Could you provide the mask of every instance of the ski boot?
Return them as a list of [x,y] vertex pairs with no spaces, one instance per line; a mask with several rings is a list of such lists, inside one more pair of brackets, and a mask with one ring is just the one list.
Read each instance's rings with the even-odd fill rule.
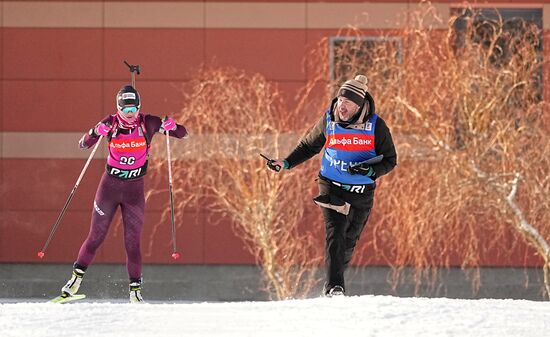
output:
[[130,303],[138,303],[143,302],[143,299],[141,293],[141,282],[139,281],[134,281],[129,284],[129,295]]
[[81,269],[76,266],[75,266],[72,272],[71,279],[70,277],[69,281],[61,288],[62,294],[66,294],[68,296],[74,296],[78,291],[80,287],[85,270]]

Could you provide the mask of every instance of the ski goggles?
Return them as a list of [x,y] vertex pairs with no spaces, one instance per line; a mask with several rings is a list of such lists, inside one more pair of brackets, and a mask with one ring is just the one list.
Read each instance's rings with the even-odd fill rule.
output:
[[138,111],[138,108],[134,106],[130,106],[128,107],[124,107],[121,111],[124,113],[134,113]]

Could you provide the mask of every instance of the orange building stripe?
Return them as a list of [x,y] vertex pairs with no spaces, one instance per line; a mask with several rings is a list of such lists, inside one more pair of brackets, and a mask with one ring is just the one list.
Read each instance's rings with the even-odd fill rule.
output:
[[[171,155],[172,159],[199,160],[209,160],[219,158],[219,144],[248,144],[249,148],[227,148],[223,154],[226,158],[237,158],[247,160],[259,160],[257,149],[261,149],[265,154],[288,154],[298,143],[302,134],[290,132],[277,135],[242,135],[226,134],[213,136],[208,134],[202,135],[194,135],[192,133],[188,138],[180,139],[174,139],[171,143]],[[81,150],[78,146],[78,141],[85,132],[0,132],[0,159],[5,160],[20,159],[24,160],[35,159],[86,159],[90,154],[90,150]],[[393,136],[399,155],[403,158],[411,155],[411,148],[402,146],[400,144],[418,144],[415,139],[403,135],[395,134]],[[166,159],[166,150],[163,135],[157,134],[153,140],[150,152],[152,158]],[[104,160],[107,156],[107,145],[104,139],[98,148],[94,158]],[[429,154],[430,150],[421,144],[413,147],[415,155]],[[278,148],[274,148],[273,144],[278,144]]]
[[[78,141],[85,132],[4,132],[0,132],[1,145],[0,150],[0,159],[79,159],[88,158],[90,151],[78,149]],[[261,148],[267,153],[275,153],[275,149],[268,144],[279,144],[283,141],[284,152],[289,152],[298,142],[300,135],[292,133],[287,133],[278,136],[278,140],[274,140],[275,135],[221,135],[213,139],[220,139],[218,143],[212,142],[213,137],[208,135],[195,135],[179,140],[172,140],[171,145],[172,159],[185,159],[208,160],[218,156],[219,143],[226,144],[234,143],[255,144],[252,148]],[[165,144],[159,133],[152,143],[151,156],[158,158],[166,158]],[[259,159],[256,151],[246,152],[241,149],[229,149],[223,153],[229,158],[237,157],[243,159]],[[96,159],[107,158],[107,146],[104,140],[95,154]]]
[[[417,3],[401,2],[280,2],[265,2],[260,1],[248,2],[158,2],[148,1],[127,2],[25,1],[4,1],[2,27],[53,28],[225,28],[274,28],[285,29],[338,28],[353,24],[361,28],[401,28],[409,21],[404,13],[417,7]],[[443,21],[426,23],[438,26],[445,26],[450,6],[446,3],[435,3],[435,7],[442,17]]]
[[[401,28],[409,21],[405,12],[413,10],[419,6],[418,2],[396,1],[331,1],[260,1],[175,1],[3,1],[0,9],[2,27],[57,28],[67,27],[78,28],[278,28],[284,29],[295,28],[339,28],[352,24],[362,28]],[[522,1],[493,1],[475,5],[476,7],[495,8],[544,8],[544,29],[550,29],[550,4]],[[446,27],[450,7],[464,7],[463,3],[452,1],[432,1],[441,20],[425,23],[438,28]]]

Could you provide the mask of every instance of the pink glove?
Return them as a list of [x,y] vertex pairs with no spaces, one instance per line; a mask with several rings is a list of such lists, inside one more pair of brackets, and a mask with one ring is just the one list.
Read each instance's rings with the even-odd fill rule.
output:
[[94,132],[97,134],[95,135],[100,135],[104,137],[105,137],[108,135],[111,130],[111,126],[108,125],[104,123],[101,123],[97,124],[94,130]]
[[175,120],[169,117],[165,117],[165,118],[162,123],[161,127],[162,129],[167,131],[171,131],[175,130],[177,126]]

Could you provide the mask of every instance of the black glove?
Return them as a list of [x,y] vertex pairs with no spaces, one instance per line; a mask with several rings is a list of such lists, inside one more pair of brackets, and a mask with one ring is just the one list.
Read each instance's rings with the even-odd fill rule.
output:
[[375,176],[375,172],[371,165],[362,163],[364,164],[360,164],[352,166],[350,165],[347,170],[349,174],[360,174],[366,176],[371,177]]

